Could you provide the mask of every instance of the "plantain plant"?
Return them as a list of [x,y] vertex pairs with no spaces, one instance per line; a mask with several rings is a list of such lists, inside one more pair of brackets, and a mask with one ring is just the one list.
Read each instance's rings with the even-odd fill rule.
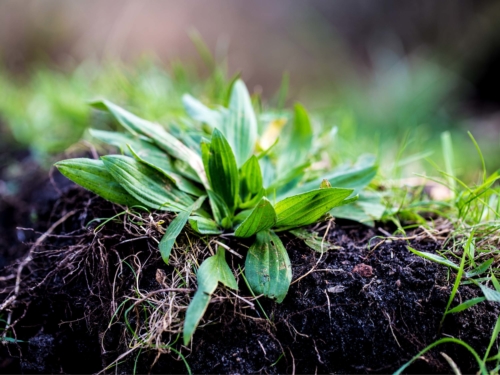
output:
[[[293,118],[282,132],[282,139],[263,150],[263,127],[259,125],[247,88],[241,80],[234,80],[227,106],[211,109],[187,94],[182,100],[191,119],[183,131],[167,131],[165,127],[142,119],[106,100],[94,101],[92,106],[109,112],[124,128],[125,132],[90,131],[96,139],[121,149],[122,154],[102,156],[100,160],[80,158],[61,161],[55,164],[61,173],[83,187],[114,203],[131,206],[140,204],[152,209],[177,213],[158,245],[162,258],[167,263],[177,237],[187,224],[200,235],[216,236],[221,234],[253,239],[245,260],[245,275],[253,292],[282,302],[290,286],[292,275],[289,256],[277,232],[288,231],[321,221],[332,209],[357,200],[353,187],[358,187],[357,182],[368,183],[377,171],[374,165],[356,170],[330,174],[325,180],[316,175],[313,179],[307,174],[314,153],[313,130],[308,114],[301,105],[296,104]],[[197,271],[198,288],[187,310],[184,325],[184,343],[188,344],[209,303],[212,294],[220,283],[229,288],[238,289],[235,277],[226,261],[224,247],[219,247],[215,255],[206,259]],[[343,187],[332,187],[337,181]],[[277,124],[272,122],[267,131]]]

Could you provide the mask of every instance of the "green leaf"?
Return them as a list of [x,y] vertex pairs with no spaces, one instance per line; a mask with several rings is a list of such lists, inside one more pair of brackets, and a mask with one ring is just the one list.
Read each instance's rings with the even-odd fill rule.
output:
[[[223,224],[223,220],[227,218],[231,218],[232,214],[230,210],[227,206],[224,200],[216,193],[210,190],[206,190],[209,197],[209,202],[212,210],[213,216],[217,223],[221,225]],[[228,227],[224,226],[225,229],[228,229]]]
[[456,271],[460,270],[459,269],[459,266],[445,258],[439,255],[427,252],[419,251],[407,245],[407,249],[413,253],[419,256],[437,263],[451,268]]
[[76,158],[57,162],[55,165],[62,174],[77,184],[111,202],[123,205],[132,206],[140,204],[140,202],[127,192],[113,177],[108,171],[102,161],[83,158]]
[[243,209],[250,207],[254,204],[256,200],[260,199],[264,193],[262,176],[258,159],[254,156],[251,156],[243,165],[240,169],[239,174],[239,179],[240,183],[239,192],[241,202],[239,206]]
[[[305,174],[305,170],[310,166],[310,161],[306,162],[293,168],[287,168],[285,173],[275,180],[267,187],[266,192],[266,196],[273,196],[275,195],[281,199],[285,198],[289,196],[290,191],[294,191],[297,185],[303,178]],[[314,186],[311,190],[316,189],[320,186],[321,182]]]
[[238,171],[234,155],[229,144],[221,132],[216,129],[213,132],[208,155],[206,153],[206,146],[202,146],[202,153],[204,157],[204,163],[207,167],[207,174],[209,178],[210,184],[214,192],[218,194],[225,202],[231,213],[233,214],[237,201],[239,186],[238,175]]
[[346,198],[352,193],[352,189],[330,188],[323,188],[286,198],[275,205],[277,220],[275,228],[278,230],[285,230],[307,225],[314,223],[334,207],[341,205]]
[[491,265],[494,261],[494,258],[490,258],[474,269],[465,273],[466,277],[469,278],[480,275],[488,270]]
[[185,93],[182,98],[183,104],[188,115],[195,120],[206,124],[213,128],[217,127],[221,124],[222,120],[222,116],[220,111],[210,109],[198,100],[190,95]]
[[193,216],[189,218],[189,222],[191,226],[196,232],[204,235],[215,234],[221,234],[222,232],[219,227],[217,223],[213,220],[206,218],[197,216]]
[[258,205],[254,208],[250,214],[238,227],[235,232],[235,236],[244,238],[249,237],[261,231],[269,229],[275,224],[276,220],[276,215],[274,209],[272,205],[267,198],[263,197],[260,201]]
[[161,158],[151,157],[147,152],[141,151],[136,151],[130,143],[127,147],[130,155],[136,160],[154,169],[162,174],[172,182],[175,184],[177,183],[176,179],[171,175],[169,168],[172,168],[171,163],[165,157]]
[[307,158],[313,147],[313,130],[306,110],[301,104],[297,103],[294,109],[294,120],[291,126],[286,126],[284,130],[283,135],[280,142],[282,146],[280,151],[278,165],[278,170],[288,170],[289,168],[303,163],[307,160]]
[[204,200],[205,200],[206,196],[202,196],[191,206],[185,211],[180,212],[167,228],[166,231],[159,244],[159,247],[162,258],[167,265],[168,263],[170,254],[177,237],[185,226],[189,218],[193,211],[199,209]]
[[237,164],[240,167],[253,153],[257,139],[258,133],[257,122],[248,91],[242,80],[238,79],[234,83],[231,94],[228,111],[223,117],[223,121],[218,128],[224,135],[231,147],[234,151]]
[[[493,346],[497,341],[497,339],[500,333],[500,317],[498,317],[496,322],[492,333],[490,337],[490,341],[483,358],[483,363],[490,360],[488,357],[491,350]],[[500,355],[499,351],[497,355]]]
[[494,287],[497,292],[500,292],[500,284],[497,279],[493,273],[491,273],[491,280]]
[[166,131],[165,129],[158,125],[140,118],[116,105],[106,100],[97,100],[90,104],[96,108],[110,112],[123,127],[133,134],[143,135],[149,138],[159,147],[164,150],[173,157],[181,160],[189,164],[189,165],[199,178],[204,185],[208,187],[206,176],[200,156]]
[[496,302],[500,302],[500,292],[497,291],[489,288],[481,284],[479,284],[480,287],[485,297],[488,301]]
[[195,331],[209,304],[211,296],[217,287],[218,282],[232,289],[237,290],[238,288],[236,281],[225,259],[225,250],[220,246],[215,255],[206,259],[199,268],[197,275],[198,287],[197,291],[186,312],[183,333],[184,345],[188,345]]
[[203,139],[200,143],[200,149],[202,158],[202,162],[205,170],[207,174],[207,178],[210,184],[210,174],[208,173],[209,169],[210,149],[210,142]]
[[184,345],[188,345],[198,325],[202,318],[205,313],[211,299],[211,295],[217,286],[216,282],[212,292],[208,293],[200,289],[197,290],[187,309],[184,323],[183,334]]
[[356,168],[345,169],[343,168],[333,172],[321,178],[316,179],[299,186],[293,190],[294,194],[305,192],[318,187],[323,179],[327,179],[333,187],[350,188],[354,189],[354,193],[356,194],[366,187],[377,174],[378,168],[375,164],[370,166],[364,166]]
[[169,163],[169,169],[172,169],[170,160],[167,154],[152,143],[146,140],[141,136],[119,132],[105,131],[93,129],[89,129],[89,134],[94,138],[102,142],[119,148],[122,153],[127,154],[131,156],[128,145],[132,146],[137,152],[143,153],[158,160],[164,159],[166,163]]
[[240,224],[252,213],[252,209],[247,209],[239,212],[238,213],[238,214],[234,216],[233,224],[236,226]]
[[381,198],[379,194],[365,191],[362,191],[359,196],[358,200],[352,204],[334,208],[329,213],[336,218],[341,218],[358,221],[359,222],[370,226],[374,226],[376,220],[379,220],[383,215],[387,207],[381,202]]
[[129,151],[135,159],[158,171],[173,182],[180,190],[198,197],[204,194],[204,192],[188,179],[174,172],[171,164],[167,158],[168,157],[164,153],[163,157],[159,158],[155,155],[150,154],[147,150],[136,152],[132,146],[128,144]]
[[109,155],[101,157],[105,166],[111,174],[129,194],[145,205],[151,208],[156,209],[176,212],[185,210],[195,202],[190,196],[176,188],[174,184],[162,174],[148,166],[141,163],[130,157],[118,155]]
[[257,232],[255,243],[249,248],[245,263],[245,275],[253,291],[257,294],[262,294],[270,298],[276,299],[278,303],[282,302],[288,291],[291,282],[292,276],[290,261],[287,252],[278,236],[272,232],[268,231]]
[[300,228],[302,229],[297,229],[289,231],[298,238],[304,241],[306,245],[315,251],[322,253],[326,252],[333,249],[339,249],[340,247],[333,245],[328,241],[324,241],[323,238],[319,237],[316,232],[311,232],[306,229]]
[[489,373],[484,362],[481,359],[475,350],[469,345],[463,341],[458,339],[452,338],[443,338],[435,341],[422,350],[406,363],[397,370],[393,375],[401,375],[408,366],[416,360],[420,358],[428,351],[439,345],[446,343],[454,343],[462,346],[466,348],[473,356],[476,359],[481,375],[488,375]]
[[275,180],[276,176],[276,172],[275,167],[269,156],[263,156],[265,157],[259,158],[259,165],[262,173],[263,185],[266,189],[266,191],[268,187],[272,185],[272,184]]
[[484,297],[477,297],[466,301],[462,303],[450,310],[445,313],[448,314],[457,313],[465,310],[479,303],[480,303],[487,299]]
[[[197,196],[201,196],[205,193],[200,189],[190,180],[177,173],[177,169],[172,163],[168,155],[163,151],[153,144],[134,135],[128,134],[90,129],[90,134],[95,138],[103,142],[119,148],[124,153],[140,161],[161,172],[168,178],[175,182],[179,189],[187,193]],[[193,178],[193,174],[188,174],[188,178]],[[198,180],[197,175],[193,179]]]

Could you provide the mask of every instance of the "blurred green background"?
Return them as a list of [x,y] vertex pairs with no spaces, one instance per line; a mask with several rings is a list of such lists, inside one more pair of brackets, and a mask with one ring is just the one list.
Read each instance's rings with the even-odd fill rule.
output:
[[224,102],[222,86],[239,72],[255,98],[261,97],[264,108],[278,110],[300,100],[318,123],[335,133],[330,153],[338,163],[353,160],[363,153],[376,153],[387,176],[405,177],[435,169],[427,159],[442,166],[441,132],[452,131],[455,175],[471,182],[481,174],[480,159],[466,132],[471,131],[480,145],[490,172],[500,167],[500,3],[496,1],[433,1],[405,2],[394,0],[284,1],[244,0],[122,1],[3,0],[0,4],[0,168],[4,169],[29,156],[46,166],[74,148],[89,126],[108,126],[86,103],[93,98],[105,97],[148,119],[166,123],[183,112],[181,97],[183,93],[190,93],[213,105]]

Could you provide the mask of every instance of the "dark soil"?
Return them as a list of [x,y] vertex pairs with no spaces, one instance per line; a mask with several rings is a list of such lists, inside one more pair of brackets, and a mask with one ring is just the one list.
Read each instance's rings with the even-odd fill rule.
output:
[[[379,229],[342,221],[328,231],[328,240],[338,248],[322,255],[308,248],[299,240],[287,234],[282,236],[292,262],[294,283],[282,304],[260,298],[261,307],[252,309],[234,299],[214,298],[204,318],[205,325],[196,331],[191,349],[182,347],[180,341],[172,346],[184,355],[193,373],[392,373],[427,345],[440,338],[452,336],[470,344],[481,356],[484,352],[499,310],[493,303],[482,303],[461,313],[447,317],[441,331],[439,326],[455,276],[446,268],[418,257],[408,251],[404,240],[386,241],[374,248],[381,241]],[[111,302],[114,298],[117,302],[134,288],[134,279],[130,269],[123,268],[118,289],[109,276],[114,275],[120,259],[135,253],[142,263],[143,269],[139,287],[146,291],[158,290],[157,271],[173,272],[160,258],[154,240],[146,238],[124,243],[129,237],[120,222],[111,222],[96,236],[93,231],[96,224],[85,227],[94,218],[111,217],[122,209],[69,184],[55,172],[53,182],[45,177],[14,197],[3,197],[0,203],[0,249],[2,301],[12,295],[15,280],[11,277],[33,243],[59,219],[70,213],[34,251],[33,260],[26,265],[17,299],[0,317],[5,320],[10,310],[14,329],[8,336],[22,341],[5,343],[0,351],[0,367],[4,373],[97,373],[128,350],[122,322],[107,330],[112,314]],[[174,350],[157,357],[156,350],[142,350],[133,353],[107,372],[132,373],[187,373],[186,366]],[[456,345],[446,345],[428,353],[407,370],[413,373],[448,373],[451,369],[439,352],[447,353],[465,373],[477,372],[477,365],[470,353]],[[428,237],[410,241],[412,247],[431,252],[441,248],[441,244]],[[455,303],[480,295],[476,288],[462,286]],[[243,262],[227,252],[227,261],[236,267]],[[243,281],[239,280],[240,296],[250,296]],[[229,243],[239,253],[244,253],[244,247]],[[35,230],[16,229],[30,226]]]

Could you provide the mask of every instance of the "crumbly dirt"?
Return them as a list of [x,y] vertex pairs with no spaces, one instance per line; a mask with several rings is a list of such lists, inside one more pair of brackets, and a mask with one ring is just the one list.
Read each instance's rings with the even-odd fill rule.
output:
[[[280,235],[290,255],[294,281],[286,298],[281,304],[262,298],[253,300],[242,278],[238,276],[241,300],[223,291],[215,295],[190,347],[184,347],[167,331],[158,338],[171,346],[162,347],[162,353],[145,346],[121,358],[133,340],[130,328],[135,329],[148,319],[138,308],[126,315],[118,306],[133,297],[136,289],[145,295],[163,288],[162,280],[175,272],[174,267],[166,265],[160,258],[155,240],[161,235],[152,226],[151,235],[142,236],[128,231],[121,220],[110,221],[97,234],[93,231],[102,221],[89,224],[92,219],[111,217],[124,210],[66,182],[56,172],[51,180],[46,180],[17,206],[1,200],[0,255],[3,268],[0,272],[0,300],[4,302],[14,295],[16,270],[31,250],[32,258],[22,270],[20,287],[15,299],[0,313],[3,320],[9,319],[14,328],[6,335],[21,341],[4,343],[0,350],[0,368],[3,373],[96,373],[115,363],[108,373],[186,373],[187,369],[180,352],[193,373],[392,373],[427,345],[443,337],[456,337],[470,344],[481,356],[484,352],[500,309],[487,301],[456,315],[448,316],[440,329],[440,323],[454,278],[447,268],[417,257],[406,249],[408,244],[417,249],[432,252],[441,249],[441,242],[423,234],[410,240],[389,240],[381,238],[388,228],[371,228],[346,221],[314,228],[336,248],[322,254],[309,248],[300,240],[289,234]],[[470,353],[455,345],[445,345],[427,354],[407,369],[411,373],[448,373],[451,369],[439,352],[447,353],[465,374],[477,372],[477,365]],[[454,304],[479,295],[477,288],[462,286]],[[243,265],[243,261],[228,251],[225,256],[234,270]],[[249,243],[229,241],[227,245],[243,255]],[[186,294],[177,301],[181,304],[188,300],[194,285],[188,285]],[[187,250],[193,245],[184,237],[180,241]],[[30,225],[33,229],[13,229]],[[28,221],[24,215],[35,212]],[[32,247],[45,234],[43,241]],[[200,251],[202,258],[210,254]]]

